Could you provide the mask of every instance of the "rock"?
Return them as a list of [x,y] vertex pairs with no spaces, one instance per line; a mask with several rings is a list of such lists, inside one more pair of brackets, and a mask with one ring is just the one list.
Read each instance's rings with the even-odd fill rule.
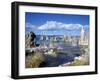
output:
[[32,32],[28,32],[30,33],[26,33],[25,36],[25,48],[35,47],[36,43],[36,35]]
[[45,55],[49,55],[54,57],[58,57],[57,56],[55,49],[51,49],[44,53]]

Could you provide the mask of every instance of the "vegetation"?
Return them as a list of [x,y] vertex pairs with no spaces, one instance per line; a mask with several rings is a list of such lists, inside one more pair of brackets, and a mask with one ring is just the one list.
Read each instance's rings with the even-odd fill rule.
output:
[[89,65],[89,61],[76,60],[71,64],[68,65],[71,66],[76,66],[85,65]]
[[34,68],[39,67],[40,64],[44,61],[44,57],[42,53],[38,52],[37,53],[31,54],[27,56],[26,55],[26,59],[25,63],[26,61],[25,65],[26,63],[26,68]]

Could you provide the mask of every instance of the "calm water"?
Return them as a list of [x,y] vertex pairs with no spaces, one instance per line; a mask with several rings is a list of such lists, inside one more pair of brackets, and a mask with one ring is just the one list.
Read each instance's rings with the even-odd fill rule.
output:
[[[56,57],[49,55],[45,55],[45,61],[39,66],[44,67],[55,67],[65,63],[73,61],[75,57],[80,55],[80,46],[73,46],[70,44],[68,44],[64,42],[60,41],[61,42],[53,42],[53,44],[57,46],[58,47],[59,47],[63,48],[62,53],[57,54],[57,56]],[[51,41],[44,41],[46,40],[42,41],[37,40],[37,43],[41,45],[43,45],[41,44],[45,42],[46,46],[49,46],[50,42]]]

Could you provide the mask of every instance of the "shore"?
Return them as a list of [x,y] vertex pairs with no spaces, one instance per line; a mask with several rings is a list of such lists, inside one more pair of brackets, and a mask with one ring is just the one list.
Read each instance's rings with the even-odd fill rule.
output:
[[66,54],[64,51],[63,53],[61,49],[59,50],[55,48],[54,48],[47,50],[47,48],[43,49],[43,47],[40,51],[39,49],[39,47],[37,51],[33,52],[32,52],[26,56],[25,61],[25,66],[26,68],[30,68],[45,67],[58,67],[73,66],[88,65],[89,65],[89,50],[88,46],[83,46],[78,50],[80,50],[80,54],[79,55],[75,54],[73,54],[73,52],[66,51]]

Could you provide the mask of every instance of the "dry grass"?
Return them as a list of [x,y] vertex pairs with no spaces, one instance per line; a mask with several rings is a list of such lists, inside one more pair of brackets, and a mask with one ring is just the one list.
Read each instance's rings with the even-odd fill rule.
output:
[[39,52],[37,53],[26,56],[25,64],[26,68],[34,68],[39,67],[40,63],[42,63],[44,61],[44,57],[42,53]]
[[85,65],[89,65],[89,62],[87,61],[88,62],[80,60],[76,60],[71,64],[69,65],[72,66],[76,66]]

